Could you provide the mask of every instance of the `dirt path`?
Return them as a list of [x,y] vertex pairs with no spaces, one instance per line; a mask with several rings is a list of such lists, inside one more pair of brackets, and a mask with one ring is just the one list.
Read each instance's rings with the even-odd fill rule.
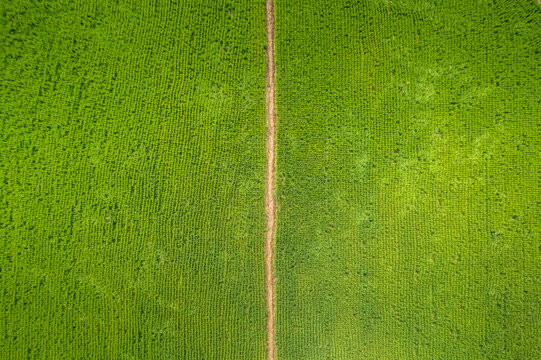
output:
[[274,11],[274,0],[266,0],[266,23],[267,45],[266,55],[267,59],[266,82],[266,122],[267,126],[266,143],[266,153],[267,157],[266,170],[265,195],[266,225],[265,248],[265,270],[266,292],[267,322],[267,360],[276,360],[275,331],[274,321],[275,319],[274,270],[274,241],[276,225],[276,204],[274,196],[275,184],[275,164],[276,142],[276,116],[275,93],[275,70],[274,47],[274,28],[275,24]]

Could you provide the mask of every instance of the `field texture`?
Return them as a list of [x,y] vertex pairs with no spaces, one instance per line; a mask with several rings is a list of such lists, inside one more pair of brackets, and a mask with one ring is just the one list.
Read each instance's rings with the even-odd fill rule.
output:
[[0,358],[19,359],[261,359],[265,357],[265,301],[263,243],[264,236],[265,122],[265,14],[264,1],[108,1],[0,1],[0,246]]
[[541,359],[541,344],[540,162],[541,10],[535,1],[413,1],[403,0],[361,1],[276,0],[276,37],[278,142],[277,165],[278,226],[276,243],[277,303],[277,359]]

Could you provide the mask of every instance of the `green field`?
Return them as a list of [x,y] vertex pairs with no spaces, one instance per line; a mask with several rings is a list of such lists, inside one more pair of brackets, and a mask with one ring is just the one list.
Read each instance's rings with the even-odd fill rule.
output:
[[276,243],[277,301],[277,346],[279,359],[541,359],[541,341],[540,162],[541,12],[535,1],[356,1],[276,0],[276,42],[278,135],[277,160],[278,231]]
[[261,242],[264,236],[265,118],[265,17],[263,1],[101,1],[1,1],[0,11],[0,238],[2,248],[0,262],[0,359],[264,359],[265,353],[264,263]]
[[[0,359],[138,359],[265,360],[267,342],[264,274],[266,130],[265,107],[266,61],[265,0],[113,0],[65,1],[4,0],[0,8]],[[541,7],[536,0],[276,0],[277,168],[275,194],[278,205],[275,255],[277,360],[448,359],[541,359]]]

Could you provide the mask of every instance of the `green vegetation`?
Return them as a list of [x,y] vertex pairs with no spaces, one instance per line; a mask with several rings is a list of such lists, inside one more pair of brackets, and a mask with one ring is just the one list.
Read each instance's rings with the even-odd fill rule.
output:
[[[21,0],[0,2],[0,358],[18,359],[265,359],[264,208],[265,160],[265,0],[99,1],[71,2]],[[541,191],[539,185],[541,137],[541,9],[536,0],[336,0],[275,0],[278,126],[276,275],[278,360],[361,359],[541,359]]]
[[0,2],[0,261],[0,358],[19,359],[263,359],[265,355],[264,263],[262,245],[264,233],[265,121],[265,18],[263,1],[115,1],[20,1]]
[[276,0],[276,39],[278,136],[277,193],[279,206],[276,258],[277,286],[277,346],[279,359],[541,359],[540,207],[539,172],[540,168],[541,10],[535,1],[423,1],[393,0],[371,1],[315,1]]

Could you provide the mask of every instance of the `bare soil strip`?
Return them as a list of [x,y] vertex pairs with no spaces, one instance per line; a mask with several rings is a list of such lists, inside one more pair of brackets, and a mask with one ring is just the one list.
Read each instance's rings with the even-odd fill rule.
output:
[[267,126],[266,141],[266,154],[267,158],[266,169],[265,196],[266,223],[265,250],[265,270],[266,292],[267,322],[267,360],[276,360],[275,332],[275,328],[274,324],[275,316],[274,258],[274,242],[276,226],[276,202],[274,197],[275,185],[275,164],[276,142],[276,115],[275,92],[275,70],[274,47],[274,30],[275,24],[273,0],[266,0],[266,33],[267,37],[266,58],[267,62],[266,79],[266,122]]

